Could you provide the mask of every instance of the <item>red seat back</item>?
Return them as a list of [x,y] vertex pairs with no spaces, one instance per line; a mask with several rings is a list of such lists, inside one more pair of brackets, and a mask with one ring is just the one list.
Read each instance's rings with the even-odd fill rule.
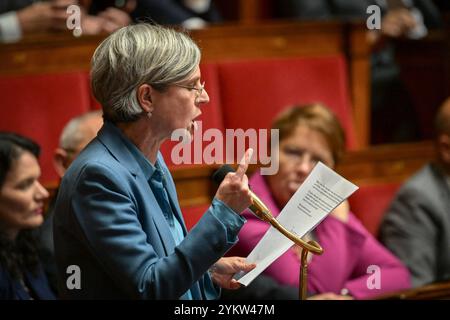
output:
[[182,208],[183,218],[184,218],[187,229],[190,230],[198,221],[206,211],[209,208],[210,204],[206,204],[202,205],[185,207]]
[[59,136],[65,124],[72,118],[90,109],[90,96],[85,73],[79,72],[72,73],[16,76],[4,76],[0,77],[1,106],[0,111],[0,130],[16,132],[31,138],[41,146],[42,150],[40,161],[42,172],[42,181],[45,183],[57,180],[57,175],[53,168],[52,159],[53,153],[58,144]]
[[286,107],[298,104],[321,102],[328,106],[338,117],[347,135],[347,147],[355,146],[355,134],[353,125],[351,104],[349,98],[347,72],[345,60],[342,56],[298,58],[225,62],[219,64],[220,84],[224,124],[226,129],[270,128],[271,123],[275,116]]
[[[203,64],[200,66],[201,70],[202,78],[205,82],[205,88],[210,98],[210,102],[202,107],[201,106],[202,115],[195,120],[201,121],[202,125],[202,132],[210,128],[215,128],[223,132],[224,126],[223,124],[219,82],[218,76],[217,65],[215,64]],[[165,161],[169,167],[174,167],[175,165],[172,160],[171,153],[173,148],[178,142],[167,141],[161,146],[161,151],[164,157]],[[192,161],[194,161],[194,142],[190,146],[191,149]],[[202,142],[203,149],[209,142]]]
[[375,236],[377,236],[381,221],[387,209],[400,186],[399,182],[389,184],[380,184],[363,186],[352,195],[349,199],[350,206],[353,213],[358,217],[369,232]]

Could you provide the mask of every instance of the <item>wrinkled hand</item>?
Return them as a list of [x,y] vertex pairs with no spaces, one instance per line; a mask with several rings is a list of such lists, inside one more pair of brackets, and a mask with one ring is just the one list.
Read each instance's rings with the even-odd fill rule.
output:
[[395,9],[388,11],[382,20],[381,25],[381,32],[386,36],[396,38],[404,35],[415,27],[417,23],[414,17],[408,9],[404,8]]
[[57,0],[50,2],[36,2],[18,11],[17,16],[22,29],[26,33],[47,31],[51,29],[56,29],[61,30],[66,28],[66,21],[69,15],[67,14],[66,9],[69,5],[78,3],[73,0]]
[[255,268],[257,266],[254,264],[249,264],[245,262],[245,258],[239,257],[223,257],[216,262],[210,269],[211,276],[213,281],[221,287],[227,289],[237,289],[242,285],[232,278],[235,273],[242,271],[247,272]]
[[84,34],[90,35],[94,35],[102,33],[111,33],[117,30],[130,24],[132,21],[129,13],[123,10],[111,7],[110,7],[95,16],[93,15],[84,14],[81,21],[82,25],[82,30]]
[[122,10],[110,7],[98,14],[99,17],[103,18],[103,23],[102,28],[104,32],[111,33],[119,29],[128,25],[132,22],[131,18],[128,13]]
[[81,23],[81,27],[83,34],[88,35],[95,35],[100,33],[103,32],[103,26],[105,22],[103,18],[91,15],[86,14],[82,16]]
[[354,300],[354,298],[350,296],[344,295],[340,295],[331,292],[325,293],[324,293],[312,296],[306,299],[309,300]]
[[237,169],[234,173],[231,172],[227,174],[217,190],[215,197],[223,202],[236,212],[240,214],[241,213],[252,204],[252,200],[250,196],[250,190],[248,184],[248,178],[245,173],[246,173],[251,157],[253,153],[253,149],[249,148],[246,152]]

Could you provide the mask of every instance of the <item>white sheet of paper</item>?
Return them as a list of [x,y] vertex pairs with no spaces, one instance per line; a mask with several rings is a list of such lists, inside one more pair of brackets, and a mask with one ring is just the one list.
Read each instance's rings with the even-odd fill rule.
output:
[[[295,193],[280,213],[277,219],[284,227],[299,236],[302,237],[316,227],[329,213],[359,188],[320,162],[319,161],[310,174]],[[273,262],[290,248],[294,243],[274,228],[271,227],[252,251],[247,258],[247,262],[257,264],[256,268],[246,274],[242,272],[235,275],[235,279],[243,285],[247,285],[269,266]]]

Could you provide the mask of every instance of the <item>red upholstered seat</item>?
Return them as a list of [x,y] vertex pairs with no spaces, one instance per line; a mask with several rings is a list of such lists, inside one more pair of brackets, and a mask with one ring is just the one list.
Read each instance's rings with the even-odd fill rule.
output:
[[[219,81],[218,77],[217,64],[202,64],[200,67],[203,81],[205,81],[205,88],[209,96],[210,102],[202,107],[201,106],[202,115],[195,120],[201,121],[202,125],[202,132],[210,128],[214,128],[219,129],[222,133],[224,128],[222,116]],[[161,151],[164,157],[166,164],[170,167],[174,167],[174,164],[172,160],[171,153],[172,149],[178,142],[167,141],[161,146]],[[190,145],[191,149],[192,161],[194,161],[194,142]],[[202,142],[203,147],[210,142]],[[205,163],[202,160],[201,163]]]
[[57,181],[57,176],[52,164],[52,157],[54,149],[58,146],[58,141],[60,133],[65,124],[73,117],[89,110],[90,106],[90,96],[85,73],[79,72],[74,73],[16,76],[0,76],[1,107],[0,112],[0,130],[15,132],[30,137],[40,144],[42,151],[40,160],[42,171],[42,182]]
[[400,186],[399,182],[390,184],[380,184],[363,186],[352,195],[349,199],[350,206],[352,211],[361,221],[370,233],[377,237],[380,224],[384,215]]
[[183,207],[182,210],[183,215],[187,229],[190,230],[198,221],[201,217],[206,211],[209,208],[210,204],[206,204],[204,205],[193,206],[187,207]]
[[345,59],[340,56],[297,58],[227,62],[219,63],[219,69],[221,97],[221,104],[223,111],[224,126],[228,129],[269,128],[274,116],[287,106],[316,102],[321,102],[330,107],[340,120],[347,134],[347,147],[355,146],[355,134],[353,125],[351,104],[349,98],[347,72]]

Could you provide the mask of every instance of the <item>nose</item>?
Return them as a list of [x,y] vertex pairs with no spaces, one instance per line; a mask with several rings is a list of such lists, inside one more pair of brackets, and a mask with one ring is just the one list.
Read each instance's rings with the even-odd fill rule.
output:
[[207,103],[211,100],[210,99],[206,89],[205,88],[201,91],[203,92],[196,98],[196,104],[199,106]]
[[313,161],[310,156],[306,154],[307,155],[303,155],[296,164],[296,171],[300,174],[306,176],[312,171],[314,165]]
[[36,200],[44,200],[48,198],[49,196],[49,192],[44,188],[40,182],[36,181],[36,192],[35,196]]

